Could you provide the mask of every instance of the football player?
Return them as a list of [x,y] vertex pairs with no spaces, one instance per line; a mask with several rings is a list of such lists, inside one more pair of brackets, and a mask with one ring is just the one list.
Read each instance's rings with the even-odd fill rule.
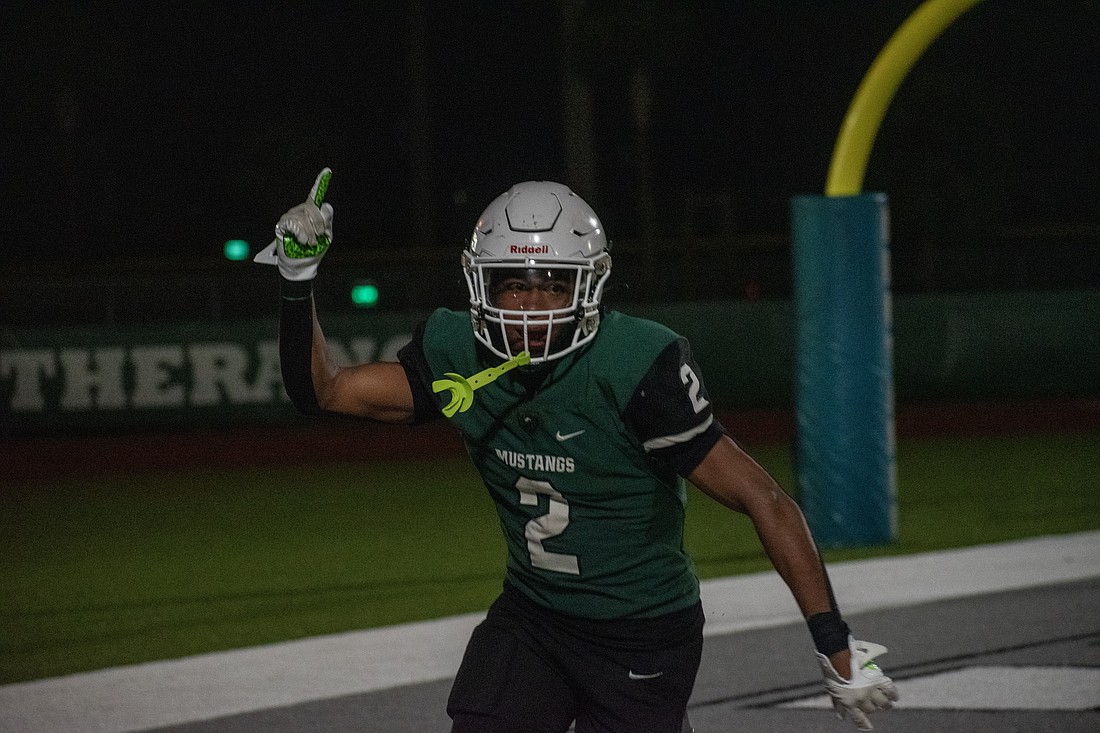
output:
[[836,712],[869,731],[868,712],[891,707],[897,688],[871,661],[884,647],[854,640],[838,609],[821,559],[798,505],[722,430],[688,341],[662,325],[601,308],[601,296],[612,269],[607,236],[594,211],[565,185],[540,181],[519,183],[488,204],[460,258],[469,292],[469,311],[436,310],[420,324],[397,360],[342,367],[330,360],[312,298],[312,280],[332,238],[332,206],[323,201],[331,171],[324,169],[306,200],[278,221],[275,242],[256,259],[277,264],[281,275],[280,354],[286,391],[299,411],[312,415],[340,414],[399,424],[449,418],[459,431],[496,507],[507,548],[505,588],[471,637],[447,702],[454,731],[565,731],[575,722],[576,731],[690,731],[685,712],[700,661],[704,620],[696,574],[683,545],[687,480],[730,509],[748,515],[765,549],[805,618]]

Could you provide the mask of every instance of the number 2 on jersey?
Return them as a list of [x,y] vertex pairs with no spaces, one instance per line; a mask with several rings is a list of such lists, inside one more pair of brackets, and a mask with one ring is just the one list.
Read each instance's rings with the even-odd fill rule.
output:
[[689,398],[696,414],[702,411],[710,402],[700,394],[701,388],[701,381],[688,364],[682,364],[680,371],[681,382],[689,387]]
[[580,574],[577,556],[547,551],[542,544],[544,540],[561,535],[566,529],[569,523],[569,506],[567,501],[549,482],[530,479],[522,476],[517,479],[515,486],[520,495],[520,504],[527,506],[539,506],[539,495],[547,495],[549,508],[548,512],[532,519],[526,524],[525,533],[532,566],[537,568],[576,575]]

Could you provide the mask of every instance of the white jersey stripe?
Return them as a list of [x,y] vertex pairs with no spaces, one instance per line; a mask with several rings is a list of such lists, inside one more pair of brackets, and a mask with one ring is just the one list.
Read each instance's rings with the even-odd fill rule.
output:
[[644,442],[642,447],[648,452],[656,449],[665,448],[687,442],[708,429],[714,420],[713,415],[709,415],[702,423],[686,431],[673,435],[656,437]]

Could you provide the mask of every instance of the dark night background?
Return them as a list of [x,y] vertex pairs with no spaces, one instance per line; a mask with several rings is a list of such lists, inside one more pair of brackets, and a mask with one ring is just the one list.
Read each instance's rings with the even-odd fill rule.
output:
[[[224,318],[273,314],[273,269],[223,259],[222,244],[231,237],[265,245],[280,213],[302,200],[321,166],[334,169],[335,244],[321,271],[336,290],[341,278],[370,274],[383,285],[383,308],[461,305],[458,252],[481,208],[516,180],[560,179],[590,199],[615,242],[616,266],[635,300],[789,298],[788,205],[796,193],[822,193],[834,142],[849,103],[876,54],[920,2],[851,0],[718,2],[408,2],[161,2],[5,2],[0,10],[4,213],[8,245],[0,311],[22,323],[129,322],[175,317]],[[889,109],[871,155],[863,190],[889,194],[893,229],[893,282],[897,292],[1100,288],[1100,3],[1095,0],[985,0],[956,21],[911,70]],[[641,134],[636,123],[643,100],[650,102]]]

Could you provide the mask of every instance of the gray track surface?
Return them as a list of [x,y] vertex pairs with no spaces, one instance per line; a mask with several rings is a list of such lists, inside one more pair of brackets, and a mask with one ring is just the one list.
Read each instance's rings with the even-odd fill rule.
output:
[[[979,665],[1100,667],[1100,579],[930,603],[895,610],[858,614],[849,620],[868,639],[890,639],[892,651],[882,660],[904,695],[906,680],[945,670]],[[837,720],[830,711],[781,709],[776,704],[820,693],[818,669],[792,653],[806,646],[806,632],[802,623],[707,638],[703,661],[689,712],[697,733],[792,731],[811,733],[856,730],[849,722]],[[345,731],[407,733],[450,730],[444,710],[450,682],[441,681],[157,729],[166,733],[217,733],[263,731],[270,733],[340,733]],[[1095,733],[1100,730],[1100,711],[905,709],[904,699],[894,711],[874,715],[876,730],[895,733],[929,733],[935,731],[1009,733]]]
[[[858,595],[852,582],[884,568],[913,599],[845,614],[858,637],[885,643],[891,651],[879,661],[898,684],[903,699],[896,710],[874,715],[876,730],[909,733],[987,731],[1000,733],[1100,731],[1100,533],[1093,533],[907,559],[893,558],[837,568],[841,599]],[[100,726],[80,719],[81,690],[72,692],[76,677],[0,687],[0,732],[46,733],[95,730],[170,731],[177,733],[339,733],[348,732],[427,733],[450,730],[444,707],[451,682],[446,677],[351,694],[323,697],[333,684],[322,685],[315,698],[219,716],[196,714],[170,726]],[[784,707],[794,701],[821,697],[820,673],[809,652],[809,637],[803,623],[789,620],[776,624],[707,634],[702,665],[689,711],[698,733],[773,731],[854,731],[850,722],[837,720],[831,710]],[[1028,672],[1065,670],[1097,688],[1084,690],[1085,704],[1073,709],[1041,710],[1032,693],[1042,675],[1015,681],[1009,704],[978,708],[911,695],[906,708],[907,682],[914,690],[939,672],[995,667]],[[88,712],[97,704],[104,719],[111,717],[105,703],[118,709],[158,706],[148,698],[185,695],[188,688],[176,662],[125,669],[109,692],[83,698]],[[249,669],[235,677],[241,696],[288,676],[285,670]],[[37,695],[39,706],[62,706],[60,691],[68,696],[65,724],[57,717],[19,718],[15,709],[26,699]],[[1001,577],[1005,590],[982,586],[973,594],[957,591],[960,578],[973,587],[985,575]],[[383,638],[387,647],[417,638],[417,627],[396,627]],[[936,584],[949,590],[920,593],[916,579],[941,574]],[[286,667],[288,655],[270,657],[269,648],[237,655],[234,659],[276,658]],[[448,637],[466,631],[469,619],[448,628]],[[881,577],[871,581],[877,591],[888,590]],[[975,557],[985,564],[977,575],[971,566]],[[450,641],[443,656],[454,656]],[[735,585],[742,592],[757,585]],[[721,628],[722,618],[713,618],[715,628]],[[324,637],[313,645],[335,641]]]

